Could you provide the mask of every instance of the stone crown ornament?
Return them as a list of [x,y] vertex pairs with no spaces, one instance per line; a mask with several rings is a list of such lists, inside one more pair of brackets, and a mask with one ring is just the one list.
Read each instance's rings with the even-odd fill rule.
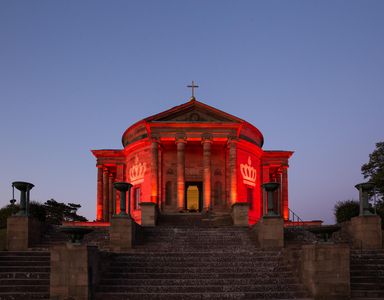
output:
[[144,181],[144,176],[146,169],[146,163],[140,163],[137,155],[135,158],[135,164],[130,168],[129,173],[131,184],[138,184]]
[[257,173],[256,169],[251,166],[251,159],[249,155],[248,160],[248,164],[240,164],[240,168],[243,179],[243,183],[248,185],[255,186],[256,179],[256,175]]

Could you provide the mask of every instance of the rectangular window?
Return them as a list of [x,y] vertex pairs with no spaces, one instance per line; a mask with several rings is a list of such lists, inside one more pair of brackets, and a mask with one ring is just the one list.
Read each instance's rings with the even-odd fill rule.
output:
[[250,210],[254,209],[253,208],[253,189],[251,188],[247,188],[247,200],[249,207]]
[[140,208],[139,204],[141,200],[140,198],[141,196],[141,189],[142,188],[138,187],[134,189],[134,210],[138,210]]

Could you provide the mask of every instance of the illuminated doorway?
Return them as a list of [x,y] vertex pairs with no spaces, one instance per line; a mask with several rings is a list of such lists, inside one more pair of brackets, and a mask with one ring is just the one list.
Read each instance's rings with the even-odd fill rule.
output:
[[190,212],[200,212],[202,208],[202,183],[200,182],[186,182],[186,187],[185,192],[186,190],[185,201],[185,209]]

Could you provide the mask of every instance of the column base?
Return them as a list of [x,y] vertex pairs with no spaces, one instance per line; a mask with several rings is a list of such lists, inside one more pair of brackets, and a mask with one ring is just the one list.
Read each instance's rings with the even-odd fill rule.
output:
[[132,249],[135,239],[136,228],[136,224],[133,219],[129,218],[126,216],[113,216],[110,223],[111,224],[110,229],[110,245],[111,251],[116,252],[126,252]]
[[349,233],[352,238],[354,248],[367,249],[382,249],[382,239],[381,218],[376,215],[366,215],[364,216],[359,216],[351,218]]
[[156,226],[157,216],[157,206],[155,203],[151,202],[142,202],[140,203],[141,211],[141,225],[147,227],[152,227]]
[[242,202],[237,202],[232,205],[232,213],[233,225],[236,226],[242,226],[246,227],[249,225],[248,214],[248,203]]
[[40,242],[41,236],[41,226],[40,222],[33,218],[28,216],[12,216],[7,219],[7,237],[6,246],[8,251],[26,251],[31,246]]
[[279,216],[275,217],[267,216],[263,216],[260,220],[253,228],[257,238],[257,243],[259,247],[264,248],[284,248],[284,222],[283,218]]

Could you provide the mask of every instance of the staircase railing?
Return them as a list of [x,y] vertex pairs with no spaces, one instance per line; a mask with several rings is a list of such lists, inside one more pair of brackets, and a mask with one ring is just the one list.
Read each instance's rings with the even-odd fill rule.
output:
[[292,223],[292,226],[296,227],[299,226],[304,226],[305,222],[294,212],[290,209],[288,207],[289,213],[289,219]]

